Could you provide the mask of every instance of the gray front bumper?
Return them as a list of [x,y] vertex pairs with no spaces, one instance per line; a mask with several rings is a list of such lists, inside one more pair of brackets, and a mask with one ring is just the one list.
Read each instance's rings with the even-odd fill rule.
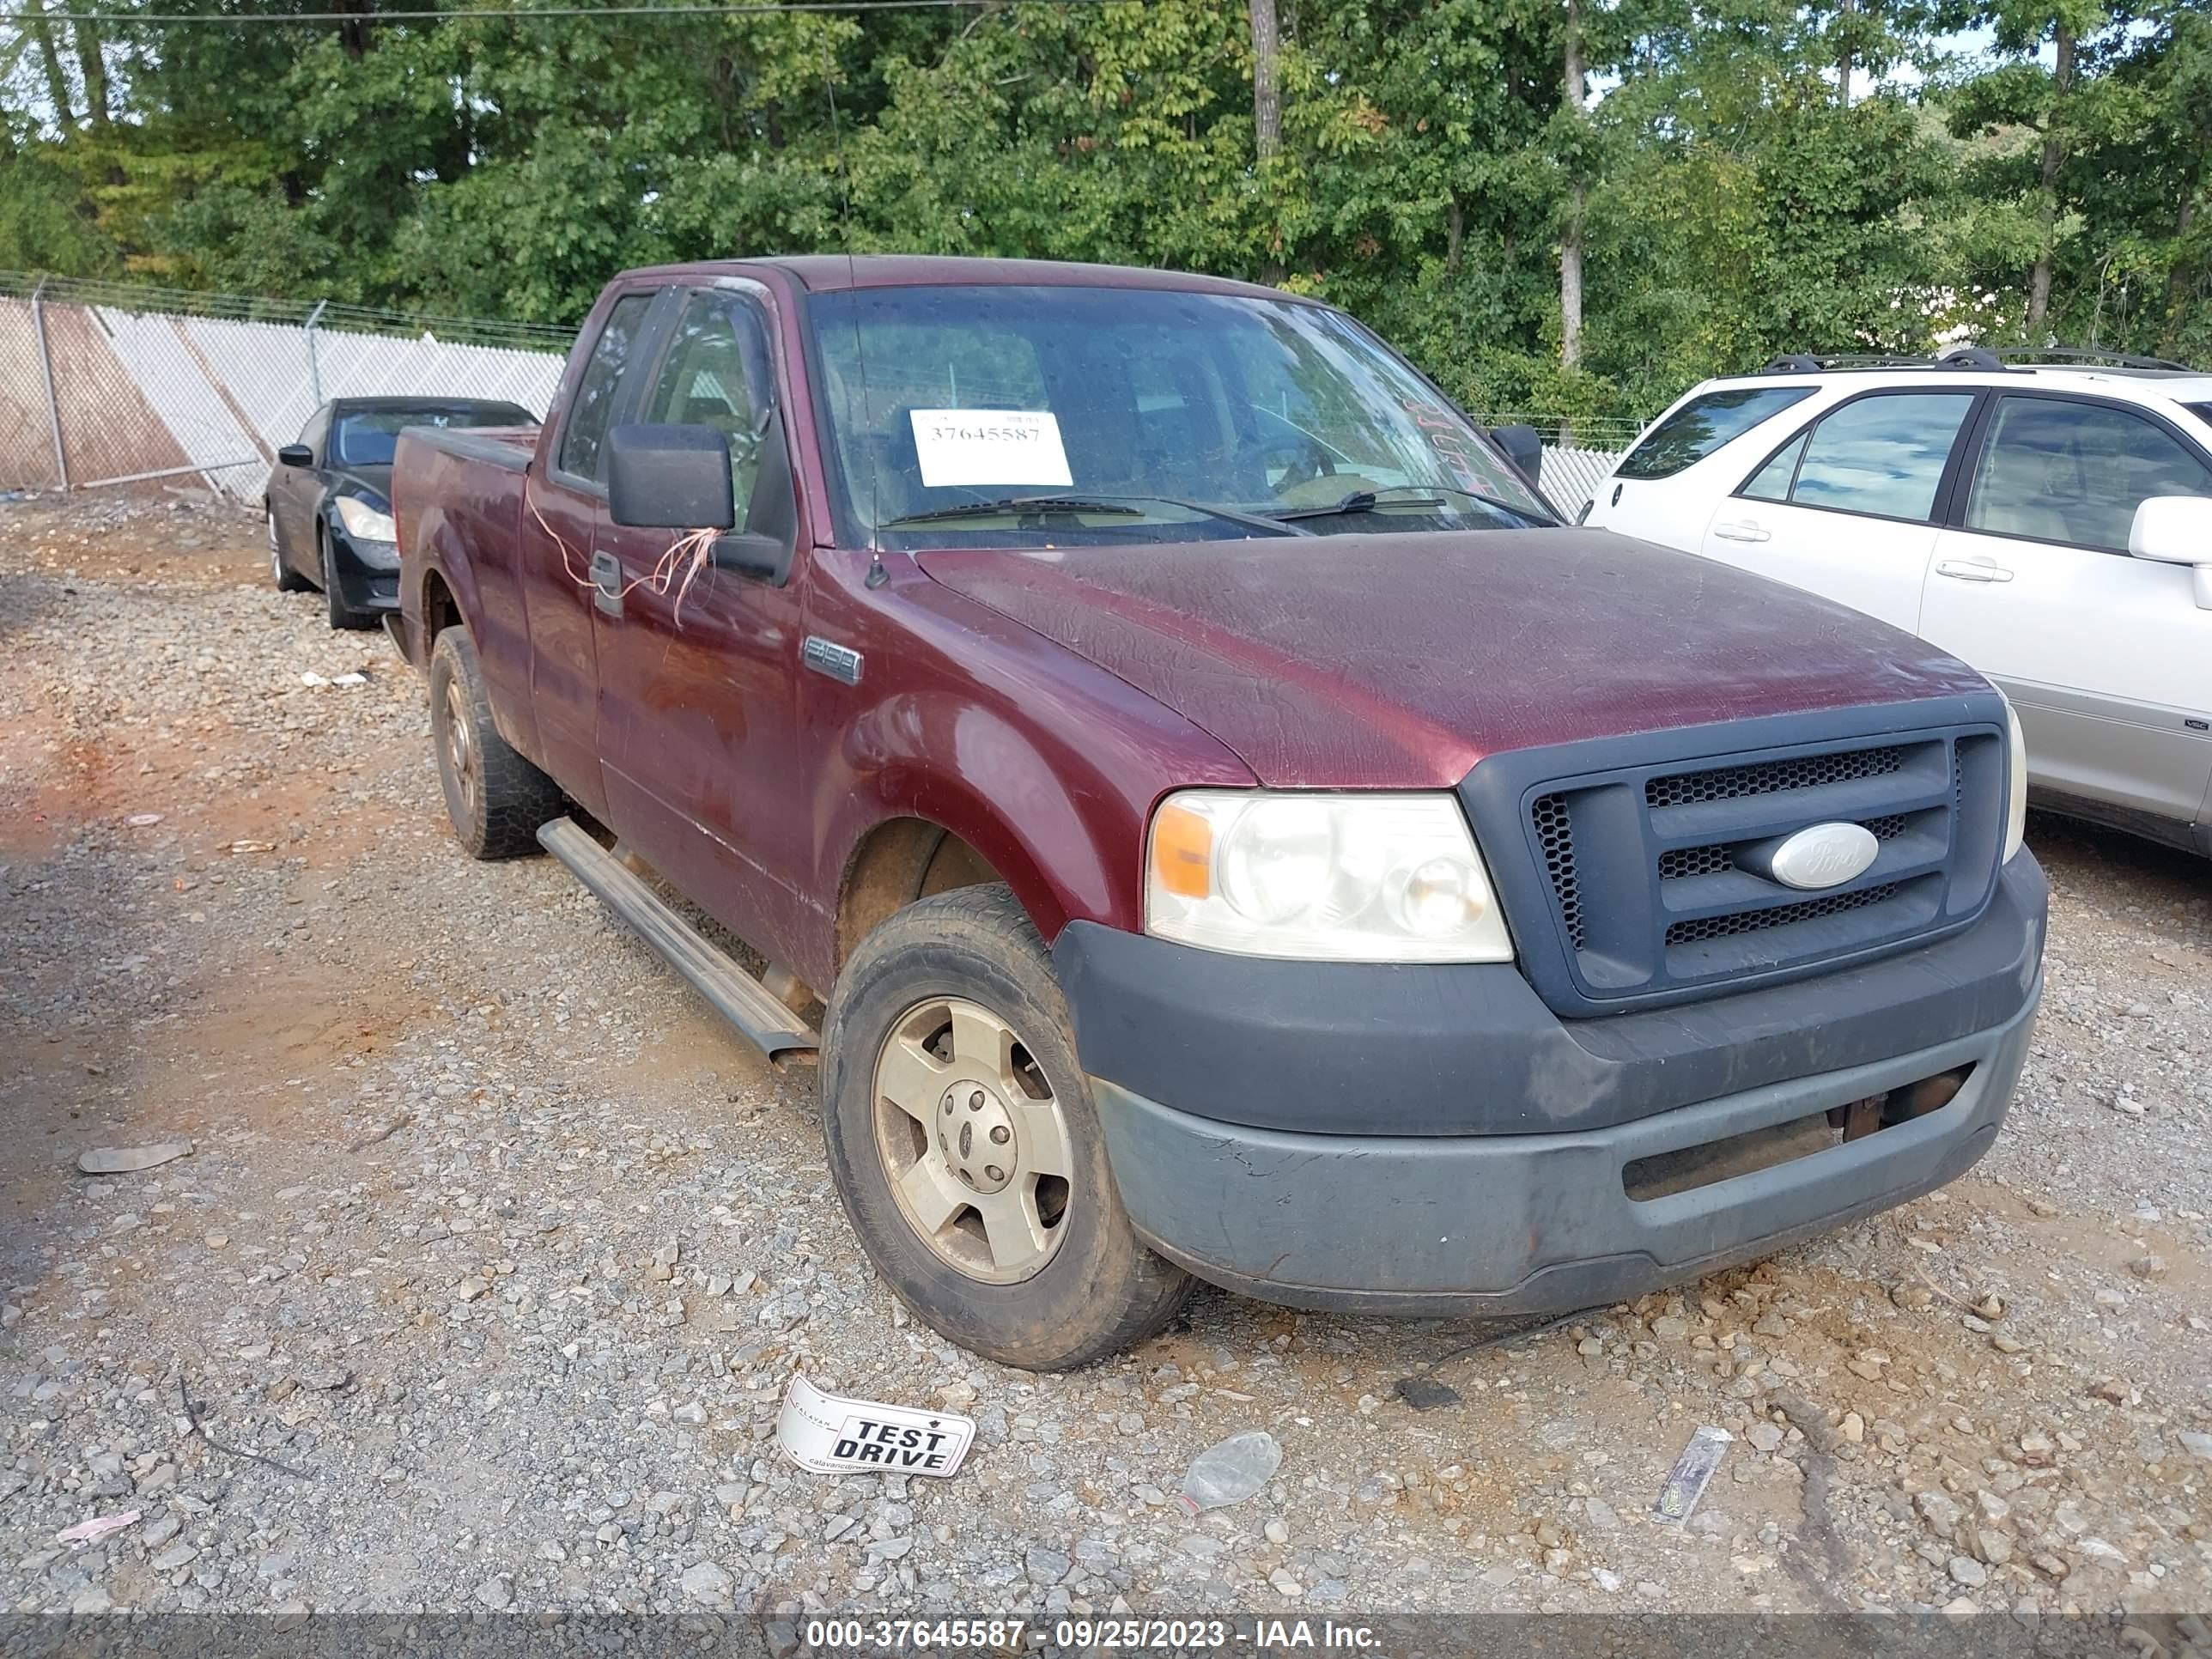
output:
[[[1778,1249],[1918,1195],[1955,1179],[1986,1152],[2009,1104],[2026,1054],[2042,985],[2039,975],[2020,1012],[1995,1028],[1904,1054],[1751,1089],[1607,1127],[1581,1132],[1448,1137],[1293,1133],[1231,1124],[1174,1109],[1096,1077],[1091,1085],[1120,1192],[1138,1231],[1162,1254],[1206,1279],[1274,1304],[1430,1316],[1470,1316],[1565,1311],[1642,1294]],[[1656,1199],[1630,1200],[1622,1173],[1631,1162],[1806,1117],[1970,1063],[1974,1069],[1955,1098],[1936,1111],[1771,1167]]]

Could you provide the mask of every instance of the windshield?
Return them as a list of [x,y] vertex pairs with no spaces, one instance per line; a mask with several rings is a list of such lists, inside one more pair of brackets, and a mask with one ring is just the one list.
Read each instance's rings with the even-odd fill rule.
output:
[[363,410],[341,412],[335,424],[331,455],[334,464],[349,466],[388,466],[392,463],[398,432],[407,426],[454,428],[528,424],[535,419],[518,405],[488,405],[455,408],[432,407]]
[[821,295],[810,305],[836,458],[842,473],[841,531],[890,547],[1180,541],[1272,534],[1521,526],[1553,522],[1546,506],[1431,386],[1347,316],[1312,304],[1173,290],[1073,286],[902,287]]

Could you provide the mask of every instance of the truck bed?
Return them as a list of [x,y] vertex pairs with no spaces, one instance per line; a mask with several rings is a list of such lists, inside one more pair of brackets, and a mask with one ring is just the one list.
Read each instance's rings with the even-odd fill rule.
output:
[[517,576],[526,478],[540,428],[531,427],[456,429],[409,428],[401,433],[395,453],[392,495],[402,561],[402,644],[418,668],[427,666],[430,634],[422,612],[425,599],[420,573],[431,563],[473,591],[453,593],[459,614],[470,617],[485,676],[507,707],[527,716],[529,635],[525,604]]

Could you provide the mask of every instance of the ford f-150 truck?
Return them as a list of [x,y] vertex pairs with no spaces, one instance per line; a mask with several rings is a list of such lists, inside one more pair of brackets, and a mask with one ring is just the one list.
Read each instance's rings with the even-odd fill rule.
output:
[[[1040,1370],[1084,1364],[1158,1329],[1199,1278],[1294,1306],[1464,1316],[1574,1309],[1658,1288],[1895,1204],[1956,1177],[1990,1146],[2016,1084],[2039,994],[2046,888],[2022,842],[2023,774],[2017,724],[1980,676],[1905,633],[1760,577],[1559,521],[1532,481],[1528,433],[1489,434],[1345,313],[1265,288],[1158,271],[919,258],[807,257],[635,270],[612,283],[589,316],[542,430],[408,432],[396,461],[404,647],[428,678],[436,755],[459,841],[481,859],[548,848],[763,1049],[817,1053],[830,1170],[860,1241],[897,1294],[939,1331],[984,1356]],[[769,964],[748,974],[725,933]]]

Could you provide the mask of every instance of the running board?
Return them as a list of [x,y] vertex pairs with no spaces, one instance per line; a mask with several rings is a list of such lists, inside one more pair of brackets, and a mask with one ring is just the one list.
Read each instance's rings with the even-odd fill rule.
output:
[[574,874],[583,885],[632,929],[750,1042],[770,1058],[787,1051],[818,1049],[820,1037],[732,957],[706,939],[637,876],[575,823],[564,817],[543,825],[537,833],[539,842]]

